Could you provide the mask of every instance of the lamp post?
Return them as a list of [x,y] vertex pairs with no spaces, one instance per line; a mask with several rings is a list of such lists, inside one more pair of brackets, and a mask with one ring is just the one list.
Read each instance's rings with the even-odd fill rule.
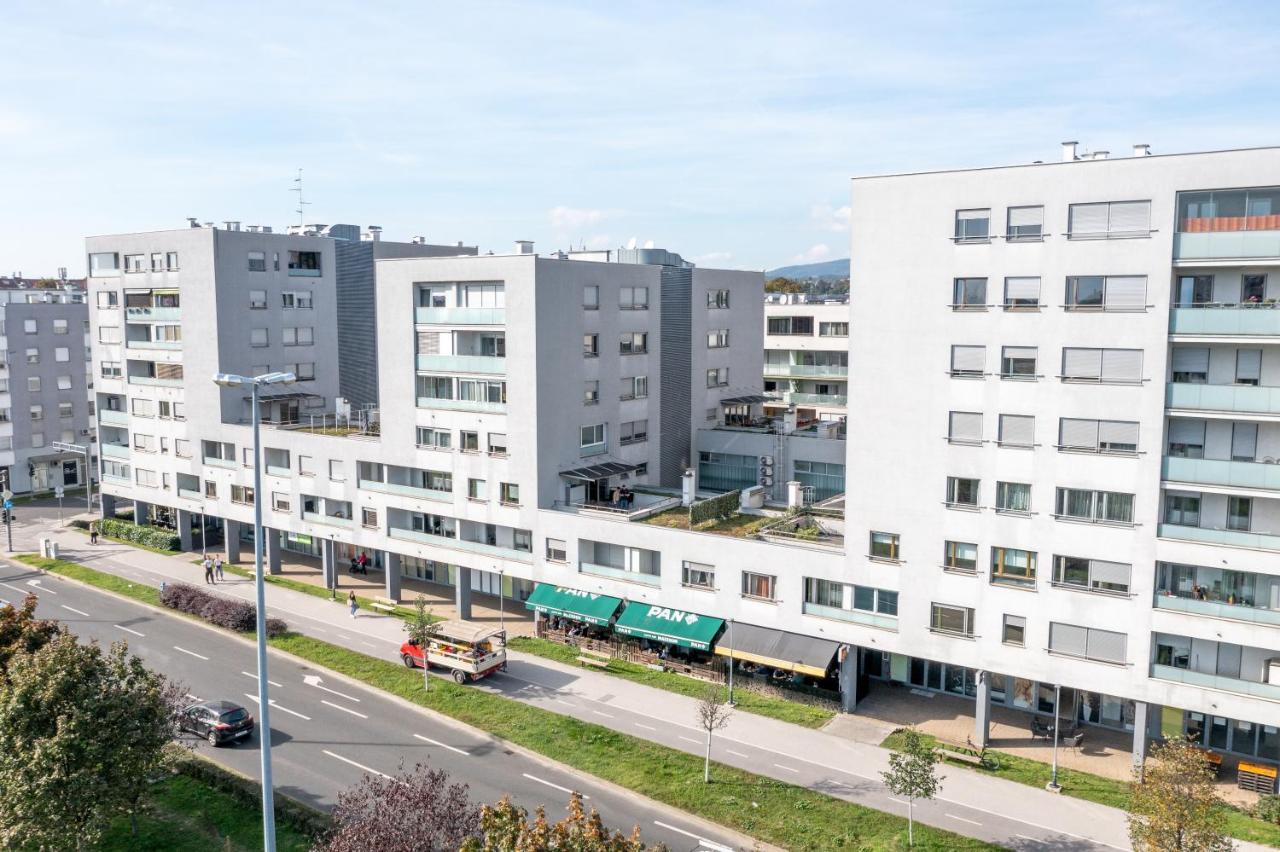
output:
[[1051,780],[1047,786],[1048,790],[1055,792],[1059,791],[1060,787],[1057,780],[1058,774],[1058,756],[1059,734],[1060,707],[1061,689],[1060,684],[1055,684],[1054,716],[1054,738]]
[[223,388],[249,387],[251,391],[252,425],[254,456],[253,472],[254,486],[254,542],[256,609],[257,687],[260,718],[260,753],[263,819],[264,852],[275,852],[274,796],[272,779],[267,659],[266,644],[265,588],[264,584],[262,508],[259,391],[262,386],[293,383],[295,375],[287,372],[275,372],[252,377],[221,373],[215,375],[212,380]]
[[505,590],[504,586],[505,574],[505,567],[499,569],[499,586],[500,608],[500,629],[505,632]]
[[735,706],[734,695],[734,679],[735,659],[732,653],[736,651],[733,641],[733,636],[734,618],[729,618],[729,645],[731,653],[728,659],[729,672],[728,677],[728,705],[731,707]]

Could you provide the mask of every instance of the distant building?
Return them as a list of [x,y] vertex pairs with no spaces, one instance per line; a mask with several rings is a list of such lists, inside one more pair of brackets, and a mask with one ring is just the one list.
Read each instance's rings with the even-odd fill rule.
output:
[[779,414],[794,405],[799,424],[820,420],[840,420],[846,418],[848,401],[849,307],[848,295],[830,296],[772,293],[765,296],[764,390],[776,400],[765,404],[766,413]]

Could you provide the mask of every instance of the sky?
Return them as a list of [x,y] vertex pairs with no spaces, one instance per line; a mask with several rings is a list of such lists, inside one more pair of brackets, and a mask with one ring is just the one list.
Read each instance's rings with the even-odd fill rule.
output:
[[537,251],[653,243],[707,266],[758,269],[848,256],[852,175],[1056,160],[1063,139],[1126,156],[1133,143],[1150,143],[1155,154],[1280,144],[1280,95],[1274,60],[1280,37],[1278,2],[864,2],[464,2],[168,2],[164,0],[0,0],[0,273],[83,275],[85,235],[182,227],[187,217],[281,227],[298,221],[294,176],[303,169],[307,222],[382,225],[385,238],[474,245],[503,253],[518,239],[534,240]]

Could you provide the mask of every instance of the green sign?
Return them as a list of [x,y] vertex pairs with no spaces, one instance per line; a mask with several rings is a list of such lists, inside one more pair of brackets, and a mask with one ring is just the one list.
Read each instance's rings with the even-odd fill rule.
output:
[[563,617],[599,626],[608,626],[622,603],[621,599],[569,588],[539,583],[525,603],[527,608],[546,615]]
[[615,629],[618,633],[699,650],[710,650],[711,643],[724,623],[721,619],[661,606],[630,602],[616,623]]

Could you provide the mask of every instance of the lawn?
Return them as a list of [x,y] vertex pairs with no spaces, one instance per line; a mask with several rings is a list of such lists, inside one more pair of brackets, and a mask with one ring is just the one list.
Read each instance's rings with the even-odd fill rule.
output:
[[[752,713],[811,728],[820,728],[834,717],[834,712],[812,705],[777,697],[763,695],[743,689],[735,689],[735,703],[737,710]],[[652,687],[695,698],[704,697],[709,689],[715,690],[722,700],[727,697],[727,687],[714,685],[671,672],[659,672],[635,663],[614,659],[604,671],[610,674]],[[507,642],[511,649],[577,666],[578,649],[543,639],[524,637],[514,637]]]
[[698,531],[743,538],[754,536],[761,528],[778,518],[736,513],[728,518],[706,521],[691,527],[689,523],[689,509],[678,507],[641,519],[643,523],[675,529]]

